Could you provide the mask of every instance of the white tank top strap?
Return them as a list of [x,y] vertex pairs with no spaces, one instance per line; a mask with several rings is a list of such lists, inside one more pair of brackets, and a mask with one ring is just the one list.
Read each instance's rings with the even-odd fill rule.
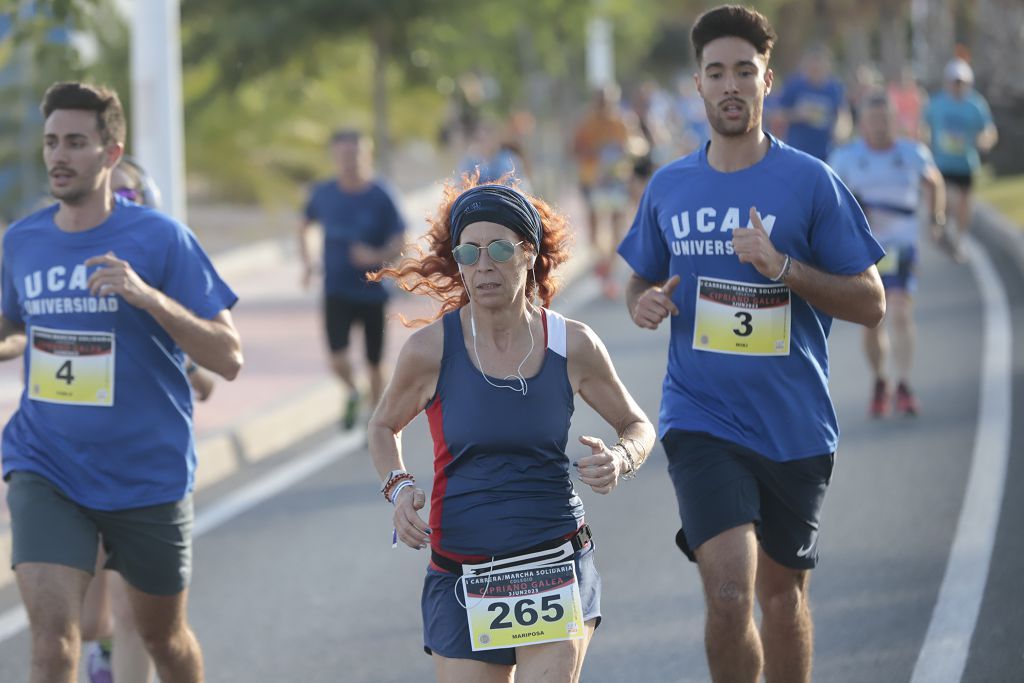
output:
[[543,311],[545,315],[547,331],[547,348],[564,358],[567,358],[566,343],[566,319],[560,314],[551,310],[544,308]]

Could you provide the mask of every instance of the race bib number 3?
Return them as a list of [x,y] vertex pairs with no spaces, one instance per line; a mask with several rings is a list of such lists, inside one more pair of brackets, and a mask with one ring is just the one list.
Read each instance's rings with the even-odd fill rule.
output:
[[789,356],[790,343],[791,297],[789,288],[782,284],[763,285],[699,277],[695,314],[693,349],[721,353],[766,356]]
[[464,595],[473,651],[477,651],[583,638],[584,627],[581,602],[574,564],[571,560],[560,564],[513,570],[481,576],[465,576],[464,581]]
[[113,403],[115,344],[114,334],[106,332],[84,332],[33,327],[30,333],[28,395],[31,400],[73,405],[111,407]]

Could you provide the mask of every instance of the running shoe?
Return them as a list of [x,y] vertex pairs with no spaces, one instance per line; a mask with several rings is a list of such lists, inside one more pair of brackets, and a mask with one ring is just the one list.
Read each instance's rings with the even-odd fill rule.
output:
[[900,382],[897,388],[896,397],[896,412],[901,415],[913,417],[919,415],[919,404],[915,396],[908,386],[904,383]]
[[113,683],[113,679],[110,656],[110,652],[103,647],[99,642],[93,641],[87,645],[87,671],[89,683]]
[[354,428],[359,414],[360,398],[357,392],[351,392],[346,401],[345,408],[342,419],[343,430],[348,431]]
[[891,399],[891,395],[889,391],[887,382],[883,379],[877,379],[875,385],[869,411],[872,418],[881,418],[885,417],[889,414]]

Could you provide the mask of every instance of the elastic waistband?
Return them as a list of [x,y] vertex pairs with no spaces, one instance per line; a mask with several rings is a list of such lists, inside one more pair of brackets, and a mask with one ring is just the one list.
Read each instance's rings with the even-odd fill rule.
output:
[[[591,542],[592,534],[589,525],[584,524],[573,534],[568,538],[562,538],[542,543],[527,549],[492,557],[489,564],[493,569],[502,569],[500,565],[502,561],[526,555],[541,553],[548,550],[556,550],[567,544],[571,545],[573,553],[578,552],[583,549]],[[438,567],[446,571],[456,574],[464,574],[463,564],[438,553],[431,549],[431,560]],[[551,558],[540,556],[531,559],[531,563],[535,562],[540,563],[558,556],[554,553]]]

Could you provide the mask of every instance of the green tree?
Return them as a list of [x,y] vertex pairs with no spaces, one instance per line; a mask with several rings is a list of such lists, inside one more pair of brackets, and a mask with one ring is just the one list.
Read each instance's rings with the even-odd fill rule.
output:
[[74,29],[79,28],[95,36],[99,51],[103,53],[108,33],[102,30],[110,8],[109,0],[0,0],[0,68],[3,72],[0,88],[0,135],[6,144],[0,145],[0,220],[12,220],[34,206],[45,193],[46,178],[41,159],[41,119],[37,107],[45,89],[55,81],[84,78],[94,64],[87,63],[72,38]]
[[183,20],[189,27],[184,53],[186,63],[192,65],[213,59],[224,66],[210,87],[236,89],[246,80],[262,76],[291,61],[296,52],[300,53],[299,63],[306,75],[316,75],[321,67],[314,59],[317,46],[353,35],[368,36],[372,46],[373,64],[372,72],[374,116],[373,126],[379,158],[386,172],[390,161],[389,93],[389,61],[406,48],[409,28],[422,16],[438,17],[456,11],[464,0],[347,0],[343,4],[326,0],[293,0],[285,4],[275,0],[183,0],[182,5]]

